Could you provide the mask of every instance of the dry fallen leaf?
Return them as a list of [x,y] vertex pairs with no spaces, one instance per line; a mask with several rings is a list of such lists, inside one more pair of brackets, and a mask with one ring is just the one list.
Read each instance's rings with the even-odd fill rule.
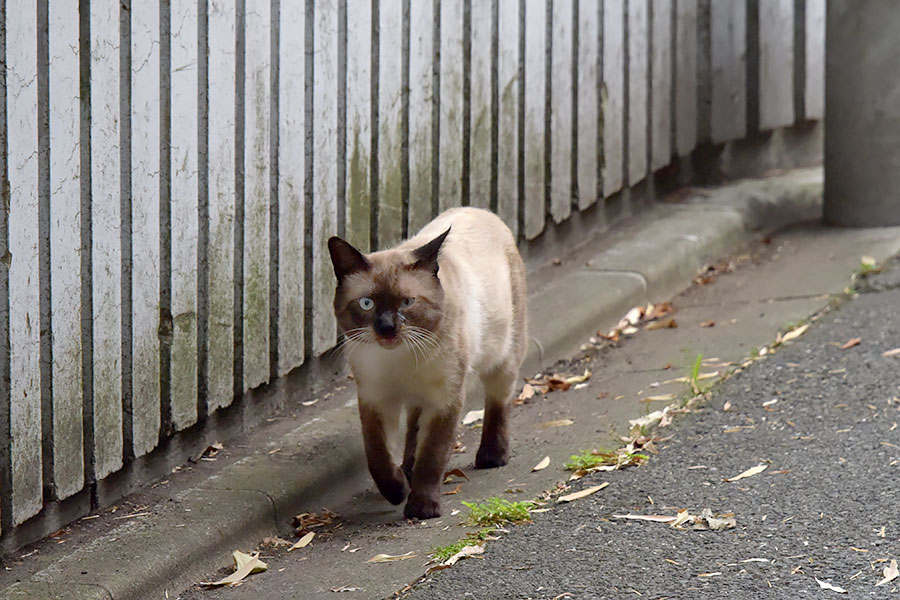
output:
[[709,321],[704,321],[700,323],[700,327],[705,328],[710,328],[715,327],[716,323],[716,322],[711,320]]
[[532,472],[540,471],[548,467],[550,463],[550,458],[548,455],[532,468]]
[[267,564],[258,559],[258,552],[251,555],[235,550],[232,555],[235,563],[235,571],[229,576],[213,582],[201,582],[200,585],[211,586],[233,586],[237,584],[252,573],[264,572],[267,568]]
[[457,494],[461,491],[462,485],[460,482],[453,490],[442,492],[442,495],[453,495]]
[[301,537],[301,538],[288,549],[288,552],[305,547],[311,542],[315,535],[315,532],[309,532]]
[[675,520],[677,516],[669,515],[635,515],[630,513],[623,515],[612,515],[612,518],[655,522],[662,523],[669,523]]
[[307,533],[313,529],[333,524],[334,519],[338,518],[337,514],[324,507],[321,513],[301,513],[293,517],[293,525],[295,526],[298,535]]
[[760,464],[745,471],[733,477],[724,479],[724,481],[728,482],[732,482],[740,480],[746,478],[751,477],[763,472],[768,468],[768,464]]
[[474,423],[484,418],[484,409],[476,410],[470,411],[463,417],[462,424],[465,425],[469,425]]
[[795,328],[781,336],[780,341],[783,343],[791,341],[801,336],[809,328],[809,324],[805,324]]
[[448,483],[451,476],[459,477],[469,481],[468,477],[460,468],[454,468],[444,473],[444,477],[445,483]]
[[883,573],[883,579],[874,585],[879,586],[888,583],[899,577],[900,577],[900,570],[898,570],[898,564],[897,560],[891,560],[890,565],[884,568]]
[[882,356],[887,358],[892,357],[900,357],[900,348],[894,348],[894,349],[886,351],[882,353]]
[[571,502],[588,496],[593,494],[609,485],[609,481],[602,484],[581,490],[581,491],[559,497],[557,502]]
[[483,554],[484,552],[484,544],[479,545],[471,545],[463,547],[462,549],[442,563],[443,566],[452,566],[461,559]]
[[642,399],[642,401],[650,402],[663,401],[667,401],[674,400],[677,396],[673,393],[667,393],[669,394],[656,395],[647,397]]
[[651,322],[645,326],[645,330],[649,331],[663,329],[669,329],[678,327],[677,323],[675,319],[670,317],[671,318]]
[[861,342],[861,338],[852,338],[839,347],[842,350],[846,350],[855,346],[859,345]]
[[401,555],[378,554],[367,561],[367,563],[380,563],[393,562],[415,558],[415,553],[411,551]]
[[840,593],[848,593],[845,589],[820,580],[818,578],[814,578],[817,583],[819,584],[820,588],[829,590],[834,591]]
[[538,426],[543,429],[557,427],[562,427],[574,425],[574,421],[570,419],[562,419],[558,420],[554,420],[545,422]]
[[534,387],[530,383],[526,383],[523,387],[522,391],[517,398],[516,403],[521,404],[535,396],[535,391]]
[[579,376],[575,376],[567,377],[564,381],[568,384],[574,384],[581,383],[587,380],[591,377],[592,373],[589,369],[585,369],[584,373]]

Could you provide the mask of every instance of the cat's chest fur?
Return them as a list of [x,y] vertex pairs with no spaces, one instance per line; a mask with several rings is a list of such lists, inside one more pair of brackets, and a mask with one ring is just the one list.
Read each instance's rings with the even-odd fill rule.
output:
[[441,356],[422,356],[405,347],[387,350],[376,345],[369,345],[354,352],[350,362],[352,371],[358,386],[364,386],[372,393],[371,397],[404,404],[415,405],[433,401],[440,401],[446,380],[446,373]]

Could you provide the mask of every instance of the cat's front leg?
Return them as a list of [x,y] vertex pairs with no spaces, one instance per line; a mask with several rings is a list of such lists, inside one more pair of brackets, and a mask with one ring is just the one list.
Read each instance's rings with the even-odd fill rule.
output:
[[441,516],[440,497],[440,488],[455,438],[456,427],[462,402],[455,402],[448,406],[438,408],[424,408],[418,420],[420,438],[413,466],[410,493],[403,515],[408,518],[426,519]]
[[390,502],[396,505],[402,503],[409,493],[409,485],[403,472],[394,464],[387,441],[387,437],[385,429],[386,422],[391,416],[396,421],[397,415],[386,415],[380,406],[366,403],[360,398],[359,409],[364,443],[368,466],[370,472],[381,494]]

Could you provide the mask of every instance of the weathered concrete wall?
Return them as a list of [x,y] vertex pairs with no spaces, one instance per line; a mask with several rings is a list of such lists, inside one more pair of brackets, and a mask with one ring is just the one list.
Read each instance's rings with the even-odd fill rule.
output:
[[[141,466],[225,417],[260,408],[254,395],[330,350],[337,339],[331,304],[334,281],[325,241],[338,233],[365,251],[389,246],[413,233],[444,208],[469,204],[496,210],[524,244],[540,245],[560,224],[609,223],[640,209],[628,202],[635,183],[651,193],[662,171],[670,171],[675,157],[690,157],[700,143],[721,148],[748,135],[748,125],[775,130],[823,115],[824,0],[595,0],[381,0],[377,3],[324,0],[256,4],[241,0],[156,5],[146,2],[44,0],[7,9],[0,27],[0,162],[6,211],[0,211],[0,343],[0,435],[0,520],[6,537],[35,515],[77,514],[108,485],[140,477]],[[74,25],[90,23],[89,36]]]
[[896,75],[900,70],[900,39],[897,35],[900,19],[896,3],[886,0],[873,0],[863,3],[841,0],[833,0],[828,3],[827,20],[826,88],[825,92],[826,110],[836,117],[825,122],[825,218],[832,223],[847,226],[883,226],[900,224],[900,82]]

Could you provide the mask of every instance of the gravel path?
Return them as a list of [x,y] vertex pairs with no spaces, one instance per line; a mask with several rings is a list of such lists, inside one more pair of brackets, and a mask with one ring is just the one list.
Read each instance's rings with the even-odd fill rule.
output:
[[[594,495],[535,516],[535,523],[511,528],[502,540],[488,544],[483,560],[470,559],[433,575],[409,594],[413,599],[714,598],[900,598],[900,578],[876,587],[889,560],[900,558],[900,357],[881,355],[900,346],[900,269],[894,259],[894,268],[862,287],[866,292],[815,322],[806,333],[717,387],[707,405],[659,431],[670,438],[643,468],[591,475],[572,487],[574,491],[606,481],[611,484]],[[715,513],[734,513],[736,528],[720,532],[678,530],[661,523],[615,520],[612,515],[625,513],[674,515],[682,507],[695,514],[708,507]],[[734,482],[723,481],[761,463],[769,466],[763,473]],[[847,590],[847,594],[821,588],[815,578]],[[857,337],[861,343],[842,350],[840,346]]]

